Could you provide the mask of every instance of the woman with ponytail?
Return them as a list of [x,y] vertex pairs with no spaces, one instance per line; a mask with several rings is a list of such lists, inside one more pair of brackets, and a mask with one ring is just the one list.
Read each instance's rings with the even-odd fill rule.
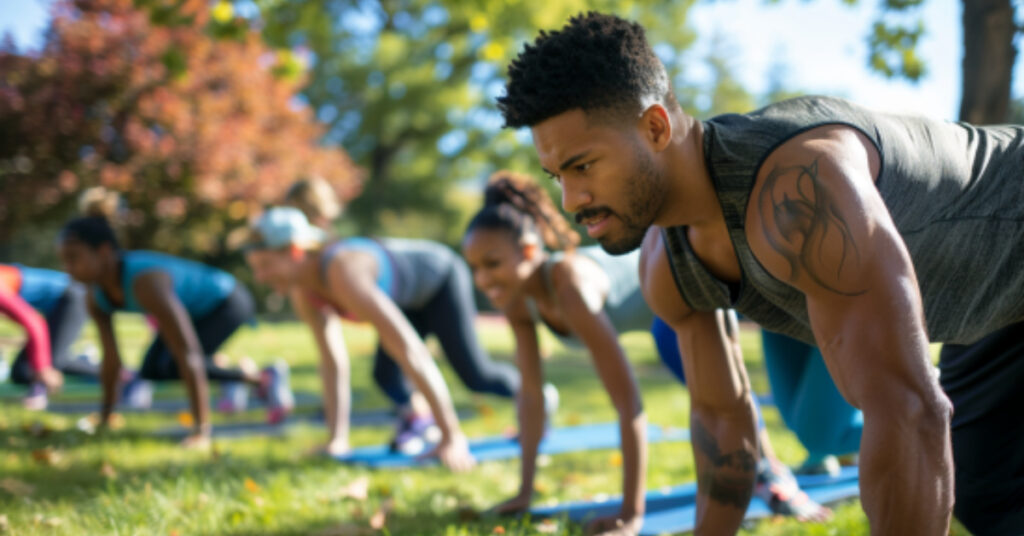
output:
[[[596,246],[578,248],[579,238],[541,187],[530,176],[504,171],[492,175],[485,192],[484,206],[471,221],[463,241],[463,253],[472,270],[477,287],[508,317],[517,344],[516,357],[523,383],[518,403],[522,459],[520,493],[494,508],[501,514],[528,510],[532,495],[538,444],[544,432],[544,415],[541,394],[543,384],[536,325],[543,324],[566,345],[585,348],[591,353],[596,370],[612,400],[619,417],[623,455],[623,508],[617,517],[596,521],[597,529],[625,526],[638,530],[643,518],[646,462],[646,420],[637,386],[617,336],[628,331],[652,331],[662,360],[684,382],[678,346],[671,330],[656,329],[660,325],[646,304],[639,285],[639,251],[615,257]],[[827,512],[796,489],[793,500],[776,509],[783,513],[797,513],[810,519]],[[765,463],[765,487],[777,464]],[[735,327],[734,315],[723,312],[722,323]],[[735,348],[739,349],[738,330],[731,330]]]
[[[398,410],[399,418],[391,449],[409,454],[421,453],[427,443],[439,442],[433,451],[447,467],[461,471],[473,464],[444,380],[422,339],[434,333],[455,373],[471,391],[511,398],[519,391],[519,375],[512,365],[493,361],[477,339],[473,324],[476,314],[470,274],[462,259],[444,245],[424,240],[349,238],[328,242],[323,230],[311,225],[303,212],[293,207],[272,207],[251,227],[245,255],[256,279],[289,296],[298,315],[310,327],[321,355],[325,413],[329,434],[326,453],[341,457],[349,450],[350,368],[339,320],[342,316],[371,323],[380,337],[373,365],[373,379]],[[413,388],[421,398],[414,397]]]
[[117,311],[130,311],[150,316],[157,324],[157,335],[144,356],[138,375],[143,380],[158,381],[180,379],[185,383],[195,429],[182,443],[188,447],[209,447],[211,428],[207,379],[222,382],[243,382],[252,386],[268,403],[270,422],[280,422],[293,406],[286,364],[279,363],[260,371],[222,368],[213,361],[214,352],[243,324],[251,321],[255,311],[253,300],[247,289],[226,272],[192,261],[152,251],[122,251],[106,216],[112,213],[106,210],[83,210],[88,216],[76,218],[65,225],[59,237],[59,254],[70,276],[87,286],[87,308],[97,327],[102,347],[100,378],[102,387],[101,426],[106,425],[117,401],[117,388],[122,377],[122,362],[113,327],[113,314]]

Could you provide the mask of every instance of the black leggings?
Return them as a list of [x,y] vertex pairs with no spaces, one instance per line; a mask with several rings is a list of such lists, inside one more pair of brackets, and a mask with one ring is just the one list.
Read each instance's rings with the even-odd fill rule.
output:
[[1024,534],[1024,420],[1021,413],[1024,400],[1024,323],[1018,323],[997,331],[970,345],[944,345],[940,356],[941,384],[954,406],[952,437],[955,472],[955,498],[954,515],[976,536]]
[[[48,327],[53,367],[66,374],[94,378],[98,376],[98,367],[75,359],[71,352],[71,346],[77,338],[87,318],[86,304],[86,289],[79,284],[72,282],[50,311],[44,315]],[[12,383],[26,385],[34,379],[34,371],[29,363],[27,351],[24,347],[19,353],[12,365],[10,377]]]
[[[487,393],[509,398],[514,397],[520,388],[520,374],[513,365],[492,360],[478,340],[474,325],[477,311],[473,300],[471,276],[466,265],[459,261],[452,263],[452,269],[436,295],[424,307],[413,310],[402,309],[404,314],[422,338],[430,334],[436,335],[449,362],[467,388],[478,393]],[[410,402],[411,389],[399,366],[382,348],[378,347],[374,363],[373,376],[376,383],[395,404],[403,406]]]
[[[253,298],[247,289],[241,284],[236,284],[234,290],[215,308],[201,318],[193,320],[193,325],[204,355],[204,361],[207,379],[223,382],[244,380],[244,375],[240,369],[227,369],[216,366],[213,362],[213,356],[216,351],[241,325],[248,322],[253,318],[255,310]],[[181,379],[176,361],[164,342],[158,335],[148,349],[139,372],[140,378],[157,381]]]

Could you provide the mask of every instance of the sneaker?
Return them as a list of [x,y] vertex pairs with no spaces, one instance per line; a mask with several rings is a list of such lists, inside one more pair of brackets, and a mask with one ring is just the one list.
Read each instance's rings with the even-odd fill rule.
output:
[[811,499],[800,489],[795,477],[788,467],[780,463],[774,463],[762,458],[758,463],[758,472],[755,486],[754,495],[764,501],[774,515],[791,516],[801,520],[824,520],[831,516],[831,511]]
[[10,373],[10,364],[6,360],[0,351],[0,382],[4,382],[8,380]]
[[217,411],[224,413],[235,413],[243,411],[248,407],[249,388],[244,382],[227,382],[221,385],[221,395],[216,405]]
[[411,456],[419,455],[425,451],[428,445],[438,443],[441,438],[441,433],[432,416],[426,415],[422,416],[400,417],[395,435],[389,444],[392,451]]
[[282,360],[277,360],[274,364],[264,369],[261,373],[261,389],[266,397],[268,408],[268,424],[279,424],[294,410],[294,396],[289,384],[290,373],[288,364]]
[[558,389],[551,383],[545,383],[543,386],[543,390],[544,408],[546,420],[546,425],[549,427],[553,426],[553,419],[560,405],[560,397]]
[[23,400],[23,405],[26,409],[34,411],[41,411],[46,409],[48,405],[48,393],[45,385],[39,382],[34,382],[29,386],[29,391]]
[[828,455],[823,458],[816,460],[808,458],[803,464],[793,472],[798,475],[827,475],[833,477],[839,476],[841,469],[841,464],[835,455]]
[[137,375],[133,375],[130,380],[124,383],[121,395],[121,402],[125,407],[136,410],[146,410],[152,407],[153,394],[154,388],[152,382],[142,379]]

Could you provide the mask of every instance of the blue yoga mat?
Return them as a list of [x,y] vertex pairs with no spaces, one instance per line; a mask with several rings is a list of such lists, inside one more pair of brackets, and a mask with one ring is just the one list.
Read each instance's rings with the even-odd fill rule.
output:
[[[641,535],[655,535],[692,531],[695,525],[696,509],[696,485],[692,483],[661,490],[648,492],[646,496],[646,514]],[[826,475],[806,475],[797,477],[800,486],[813,501],[825,504],[859,496],[858,467],[844,467],[840,475],[833,477]],[[621,504],[621,496],[599,502],[577,502],[531,509],[533,517],[551,517],[565,515],[571,520],[581,522],[619,512]],[[768,505],[758,498],[752,498],[744,519],[750,520],[768,517],[772,515]]]
[[[620,444],[619,429],[617,422],[550,429],[540,444],[538,453],[550,455],[576,451],[618,448]],[[358,448],[346,455],[337,457],[338,461],[372,467],[406,467],[438,463],[436,459],[419,459],[415,456],[392,452],[387,445]],[[478,461],[484,461],[514,458],[521,456],[517,439],[502,437],[492,437],[470,441],[470,451]],[[665,441],[685,441],[689,439],[689,430],[665,428],[650,424],[647,431],[649,443]]]

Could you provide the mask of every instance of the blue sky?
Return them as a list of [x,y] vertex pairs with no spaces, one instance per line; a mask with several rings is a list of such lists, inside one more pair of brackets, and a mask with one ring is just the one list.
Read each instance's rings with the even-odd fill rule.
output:
[[[917,84],[901,81],[890,81],[866,68],[866,37],[880,0],[860,0],[857,6],[847,6],[839,0],[782,0],[770,5],[764,0],[701,0],[692,12],[693,22],[701,37],[693,53],[695,58],[706,52],[713,34],[723,35],[733,53],[734,68],[747,87],[756,92],[764,90],[771,66],[780,60],[787,68],[789,87],[805,91],[846,97],[873,108],[918,113],[949,119],[956,118],[960,92],[960,65],[962,53],[959,0],[928,0],[924,9],[929,32],[921,44],[920,51],[929,68],[929,74]],[[0,11],[0,31],[12,31],[19,45],[36,42],[47,20],[46,0],[7,1]],[[1024,76],[1018,65],[1014,95],[1024,94]]]

